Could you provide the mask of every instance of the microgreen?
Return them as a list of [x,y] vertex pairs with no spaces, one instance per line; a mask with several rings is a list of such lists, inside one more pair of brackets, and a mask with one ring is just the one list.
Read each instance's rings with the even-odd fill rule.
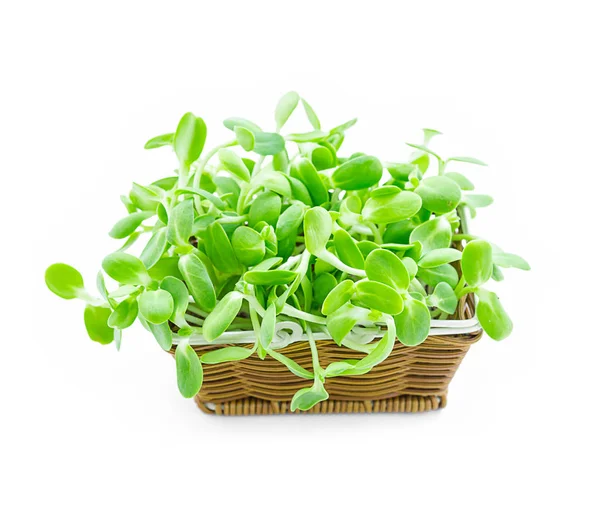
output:
[[[408,144],[413,151],[400,161],[389,162],[365,153],[339,154],[347,132],[356,122],[356,118],[326,130],[312,106],[295,92],[288,92],[276,103],[272,131],[264,130],[256,123],[236,116],[223,121],[230,134],[228,140],[207,150],[207,128],[202,118],[187,112],[173,131],[148,140],[145,149],[171,147],[178,165],[177,174],[145,185],[134,183],[129,193],[120,197],[126,211],[113,222],[108,235],[122,242],[102,262],[102,270],[96,280],[99,298],[87,291],[79,271],[61,262],[48,267],[44,278],[49,289],[61,298],[85,301],[84,322],[89,337],[100,344],[121,343],[121,332],[138,320],[150,332],[163,350],[175,349],[177,383],[182,396],[193,397],[202,387],[203,366],[242,360],[250,357],[273,358],[299,377],[313,382],[296,392],[290,408],[305,410],[328,398],[327,379],[366,373],[390,355],[396,341],[409,347],[423,343],[430,331],[431,319],[455,319],[460,299],[469,293],[477,297],[476,313],[483,328],[495,341],[509,336],[513,325],[495,293],[483,287],[491,280],[502,281],[504,268],[530,269],[526,260],[466,231],[466,212],[473,218],[479,209],[493,204],[491,196],[473,193],[474,185],[462,172],[471,165],[486,166],[473,157],[443,157],[429,146],[439,131],[424,129],[422,143]],[[312,368],[306,368],[275,349],[279,321],[295,321],[306,335],[312,356]],[[326,332],[335,342],[356,352],[356,357],[322,367],[313,331]],[[220,337],[228,331],[252,331],[256,340],[253,346],[218,346]],[[353,341],[353,329],[375,324],[385,328],[385,335],[364,346]],[[199,357],[187,338],[198,334],[216,347]],[[291,134],[284,131],[291,116],[306,117],[306,130]],[[138,258],[127,252],[142,240]]]

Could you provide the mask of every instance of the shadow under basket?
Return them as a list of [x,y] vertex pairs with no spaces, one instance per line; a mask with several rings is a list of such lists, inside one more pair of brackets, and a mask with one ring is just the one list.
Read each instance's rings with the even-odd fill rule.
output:
[[[316,405],[308,411],[294,411],[303,414],[331,413],[422,412],[445,408],[449,384],[470,346],[481,338],[482,330],[464,334],[430,335],[420,346],[408,347],[397,342],[388,358],[365,375],[328,378],[326,383],[329,399]],[[245,360],[204,366],[204,377],[202,389],[193,399],[204,413],[223,415],[258,415],[291,413],[290,406],[292,398],[299,389],[307,386],[307,381],[291,373],[285,366],[268,356],[263,361],[255,354]],[[320,363],[324,367],[333,362],[357,357],[357,352],[338,345],[331,340],[317,341]],[[308,342],[296,342],[279,351],[306,368],[311,368],[311,352]],[[460,320],[472,318],[474,310],[473,296],[461,299],[455,318]],[[225,344],[205,346],[193,346],[196,353],[201,355]],[[252,343],[243,346],[252,347]]]

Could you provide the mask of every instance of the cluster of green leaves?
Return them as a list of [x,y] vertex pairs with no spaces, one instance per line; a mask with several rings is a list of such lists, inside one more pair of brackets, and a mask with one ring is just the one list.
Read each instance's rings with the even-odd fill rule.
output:
[[[489,279],[503,280],[501,268],[530,268],[522,258],[504,251],[464,229],[465,214],[492,203],[491,197],[470,193],[475,187],[462,173],[445,171],[451,162],[486,165],[477,159],[466,157],[441,158],[429,148],[430,140],[440,132],[425,129],[423,144],[409,144],[415,151],[403,162],[383,162],[371,155],[357,152],[345,158],[338,154],[347,132],[356,119],[325,131],[311,106],[293,91],[283,96],[275,108],[275,132],[265,132],[256,124],[243,118],[227,118],[223,124],[233,133],[230,140],[206,152],[204,147],[207,133],[205,122],[189,112],[183,116],[175,132],[152,138],[145,148],[172,147],[179,163],[176,175],[145,185],[134,183],[128,195],[120,197],[128,213],[109,231],[112,238],[126,240],[120,249],[104,258],[97,282],[100,299],[87,293],[80,272],[62,262],[48,267],[45,281],[52,292],[66,299],[80,298],[86,302],[84,319],[89,338],[102,344],[121,343],[121,331],[138,319],[165,351],[172,348],[173,332],[177,333],[176,361],[178,386],[183,396],[192,398],[202,386],[203,365],[244,359],[255,353],[261,358],[272,357],[288,367],[291,372],[314,383],[296,392],[291,408],[305,410],[328,397],[324,382],[330,377],[364,374],[388,356],[396,342],[415,347],[426,339],[432,318],[453,318],[460,298],[472,292],[478,296],[477,315],[485,331],[497,341],[509,335],[513,327],[496,294],[482,287]],[[295,320],[307,333],[313,356],[312,369],[307,369],[271,347],[278,320]],[[256,340],[252,348],[239,346],[218,348],[199,357],[186,339],[198,333],[211,343],[230,330],[254,331]],[[356,351],[358,357],[321,367],[312,330],[327,331],[335,342]],[[353,342],[349,335],[356,326],[384,324],[385,336],[366,345]],[[307,132],[282,135],[281,130],[298,105],[302,105],[312,129]],[[143,235],[148,237],[138,257],[126,252]],[[105,274],[118,285],[112,292],[106,288]]]

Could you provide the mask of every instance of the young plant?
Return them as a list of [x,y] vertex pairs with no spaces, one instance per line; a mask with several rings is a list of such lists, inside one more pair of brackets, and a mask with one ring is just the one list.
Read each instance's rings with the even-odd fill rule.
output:
[[[275,130],[269,133],[245,118],[228,118],[223,123],[231,132],[230,140],[205,151],[207,129],[203,120],[187,112],[173,132],[148,140],[146,148],[172,147],[178,162],[177,173],[146,185],[134,183],[128,195],[120,196],[127,214],[111,228],[108,235],[125,243],[104,259],[96,281],[99,298],[87,292],[80,272],[62,262],[48,267],[45,281],[52,292],[63,298],[85,301],[84,323],[91,340],[120,347],[122,331],[138,320],[154,337],[163,350],[170,350],[176,338],[177,381],[182,396],[193,397],[202,387],[203,365],[246,359],[254,354],[278,360],[297,376],[313,382],[295,394],[291,408],[305,410],[328,398],[326,379],[367,373],[389,355],[397,341],[406,346],[420,345],[429,334],[431,318],[455,318],[460,298],[473,292],[477,298],[476,312],[483,329],[498,341],[509,335],[513,326],[496,294],[482,287],[491,279],[503,280],[501,268],[530,269],[524,260],[466,231],[467,211],[474,218],[477,209],[492,204],[489,196],[472,194],[474,186],[462,173],[445,171],[451,162],[486,165],[473,157],[442,158],[428,147],[432,138],[440,132],[425,129],[423,144],[409,144],[415,151],[403,162],[384,162],[372,155],[356,153],[344,158],[338,152],[355,119],[325,131],[313,108],[293,91],[283,96],[275,108]],[[312,354],[312,368],[305,368],[272,347],[278,321],[296,321],[307,335]],[[199,334],[214,343],[227,331],[254,331],[255,343],[251,348],[233,346],[215,349],[198,357],[187,338]],[[357,352],[356,358],[333,363],[324,368],[320,363],[313,331],[327,332],[335,342]],[[285,124],[301,102],[312,129],[308,132],[281,134]],[[380,325],[386,330],[382,338],[363,345],[351,341],[354,327]],[[145,238],[137,257],[126,251]],[[105,283],[105,274],[116,284],[110,292]],[[437,161],[437,175],[431,175],[431,161]]]

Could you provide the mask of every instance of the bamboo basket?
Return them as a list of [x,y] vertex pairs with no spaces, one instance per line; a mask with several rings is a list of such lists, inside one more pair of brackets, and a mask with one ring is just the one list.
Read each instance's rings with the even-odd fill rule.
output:
[[[365,375],[327,378],[327,387],[330,397],[305,413],[337,413],[420,412],[436,410],[445,407],[449,384],[470,346],[481,338],[482,332],[474,316],[474,298],[470,294],[460,300],[454,319],[446,322],[461,324],[461,320],[473,320],[467,329],[432,329],[424,343],[415,347],[408,347],[397,342],[388,358]],[[197,406],[206,413],[220,415],[254,415],[290,413],[291,400],[297,390],[307,385],[308,381],[292,374],[285,366],[268,356],[263,360],[255,354],[245,360],[204,366],[204,380],[202,388],[195,398]],[[320,361],[323,367],[333,362],[357,357],[357,352],[337,345],[333,340],[317,339]],[[307,341],[295,341],[279,351],[306,368],[311,368],[311,352]],[[203,345],[191,343],[198,355],[230,344],[226,343]],[[244,346],[251,347],[253,343],[249,340]]]

